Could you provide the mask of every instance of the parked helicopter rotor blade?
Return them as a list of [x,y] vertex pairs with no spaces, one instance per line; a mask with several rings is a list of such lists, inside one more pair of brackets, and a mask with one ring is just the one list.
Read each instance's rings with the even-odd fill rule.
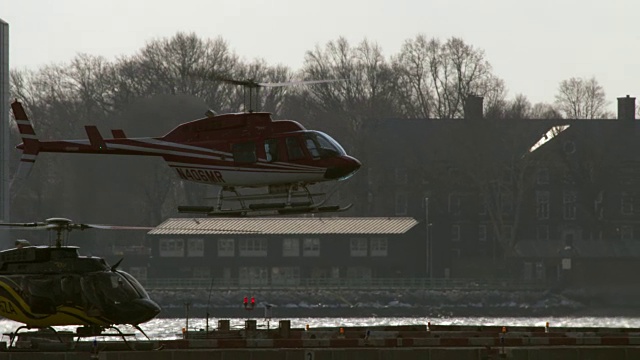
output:
[[82,226],[82,228],[108,229],[119,230],[151,230],[155,228],[153,227],[131,226],[124,226],[110,225],[88,224],[76,224]]
[[27,227],[41,229],[46,229],[46,227],[50,224],[45,223],[33,222],[29,223],[0,223],[0,226],[13,227]]
[[[22,228],[26,227],[32,230],[59,230],[64,231],[92,229],[117,230],[146,230],[148,231],[156,229],[156,227],[134,226],[105,225],[99,224],[83,224],[69,223],[65,224],[41,222],[33,222],[29,223],[0,223],[1,226],[16,228]],[[261,231],[247,230],[227,228],[206,228],[210,231],[242,233],[261,233]],[[171,227],[170,230],[194,230],[192,229],[184,229],[177,227]]]
[[76,229],[83,230],[88,228],[105,229],[132,230],[151,230],[155,228],[153,227],[127,226],[104,225],[92,224],[84,224],[52,222],[47,221],[47,222],[16,223],[0,223],[0,226],[19,228],[26,227],[31,228],[34,230],[71,230]]

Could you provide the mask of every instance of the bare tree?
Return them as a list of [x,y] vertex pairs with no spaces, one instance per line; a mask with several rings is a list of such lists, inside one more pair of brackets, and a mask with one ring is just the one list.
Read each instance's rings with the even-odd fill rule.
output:
[[161,94],[190,94],[199,97],[218,110],[223,111],[233,110],[230,102],[234,89],[223,85],[220,81],[212,81],[212,75],[233,78],[238,70],[239,63],[237,56],[231,52],[226,42],[220,38],[213,40],[202,40],[194,34],[179,33],[172,38],[157,40],[149,43],[137,54],[129,58],[121,59],[117,65],[117,75],[116,84],[120,102],[128,103],[137,97]]
[[435,38],[428,39],[422,34],[413,39],[405,41],[399,54],[392,59],[397,95],[396,99],[403,116],[407,117],[428,118],[449,118],[462,117],[465,102],[468,95],[473,94],[485,97],[488,107],[503,100],[505,94],[503,82],[492,74],[491,67],[485,57],[483,52],[466,43],[461,39],[453,37],[445,42]]
[[541,102],[533,105],[531,109],[530,116],[533,119],[562,119],[563,117],[561,113],[554,105],[546,103]]
[[436,100],[435,87],[434,79],[431,75],[431,68],[437,64],[441,45],[439,41],[435,39],[428,39],[423,35],[419,35],[414,39],[405,41],[401,49],[400,54],[392,58],[392,63],[398,95],[396,99],[398,101],[400,110],[405,117],[412,118],[429,118],[434,114],[432,108]]
[[574,119],[599,119],[613,116],[606,110],[607,103],[605,92],[603,88],[593,76],[591,79],[573,77],[569,79],[561,81],[559,85],[558,92],[555,97],[558,110],[563,114],[565,118]]
[[526,96],[522,94],[518,94],[513,100],[503,100],[495,102],[487,107],[485,111],[485,117],[489,119],[526,119],[530,118],[532,110],[532,105]]
[[340,119],[348,125],[349,132],[353,134],[361,128],[365,119],[369,120],[392,116],[394,112],[391,97],[390,68],[385,59],[379,46],[366,40],[362,41],[357,47],[352,47],[345,38],[340,38],[336,41],[330,41],[323,50],[318,46],[313,50],[306,53],[304,66],[301,72],[304,80],[335,79],[344,79],[344,81],[330,84],[306,87],[302,89],[303,93],[311,99],[310,103],[315,109],[317,113],[326,113],[331,117]]
[[510,100],[503,99],[486,106],[485,117],[489,119],[511,119],[515,120],[528,119],[563,119],[562,115],[553,105],[545,103],[537,103],[532,105],[528,98],[523,94],[519,94]]
[[[289,82],[293,80],[293,73],[289,67],[280,65],[272,67],[267,64],[263,59],[258,59],[250,63],[245,64],[243,63],[239,64],[235,76],[237,80],[250,80],[262,83],[278,83]],[[260,87],[254,95],[259,97],[255,100],[257,108],[252,110],[272,112],[275,116],[279,116],[282,112],[287,98],[287,94],[293,90],[290,86],[283,86],[281,87]],[[234,86],[234,95],[232,98],[232,105],[236,111],[248,105],[244,97],[248,95],[243,88],[233,85],[227,86]],[[244,111],[250,110],[245,108]]]

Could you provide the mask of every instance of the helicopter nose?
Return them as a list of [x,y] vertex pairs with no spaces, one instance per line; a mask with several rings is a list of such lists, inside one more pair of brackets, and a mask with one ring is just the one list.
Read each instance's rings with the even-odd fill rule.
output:
[[339,163],[335,166],[330,167],[325,171],[324,177],[329,180],[343,180],[347,179],[355,174],[362,165],[360,161],[353,157],[349,156],[342,156]]
[[133,316],[127,321],[133,324],[138,324],[146,322],[154,318],[159,314],[161,310],[160,306],[153,301],[145,298],[135,299],[130,303],[129,313]]

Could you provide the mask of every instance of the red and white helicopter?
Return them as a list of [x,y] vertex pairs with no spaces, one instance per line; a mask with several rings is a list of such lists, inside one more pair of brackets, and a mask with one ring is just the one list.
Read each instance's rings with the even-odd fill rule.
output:
[[[353,175],[362,165],[357,159],[348,155],[340,144],[328,135],[319,131],[305,129],[300,123],[290,120],[273,120],[269,112],[253,112],[251,103],[247,112],[216,115],[208,110],[205,117],[181,124],[162,137],[128,138],[122,129],[111,130],[113,138],[103,138],[96,126],[85,126],[88,140],[61,140],[43,141],[38,138],[20,102],[16,100],[11,105],[23,142],[17,148],[23,150],[18,177],[26,177],[40,152],[79,153],[145,156],[161,156],[182,180],[221,186],[216,203],[212,206],[179,206],[179,212],[204,214],[211,216],[235,216],[331,212],[347,210],[350,206],[325,205],[330,193],[311,193],[306,186],[316,183],[345,180]],[[259,83],[252,81],[224,80],[242,86],[249,90],[250,103],[255,101],[258,88],[266,86],[283,86],[292,84],[330,82],[336,80],[326,80],[291,83]],[[240,195],[238,188],[267,188],[266,193]],[[229,208],[228,203],[236,204]]]

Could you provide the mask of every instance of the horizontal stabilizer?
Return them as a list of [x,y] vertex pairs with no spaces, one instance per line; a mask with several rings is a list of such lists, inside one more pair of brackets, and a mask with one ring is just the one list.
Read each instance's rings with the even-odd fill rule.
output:
[[122,129],[113,129],[111,130],[113,138],[119,139],[123,139],[127,137]]

